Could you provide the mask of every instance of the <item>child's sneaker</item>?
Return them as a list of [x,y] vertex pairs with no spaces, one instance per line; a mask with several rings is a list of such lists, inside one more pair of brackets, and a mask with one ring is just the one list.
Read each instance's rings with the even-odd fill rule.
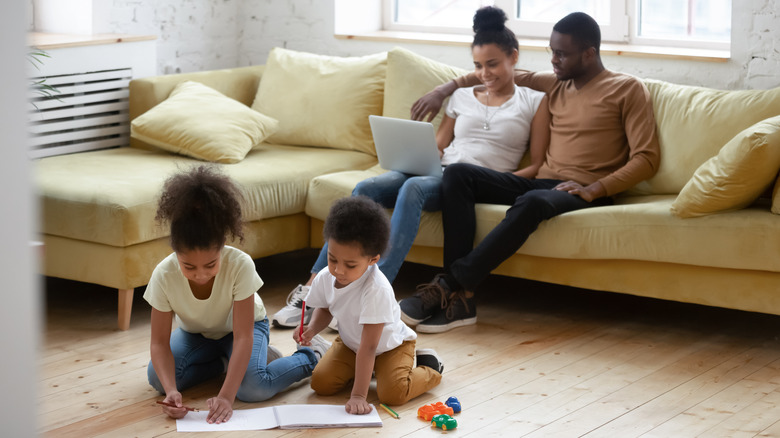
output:
[[444,367],[437,354],[435,350],[431,349],[417,349],[416,352],[417,367],[422,366],[426,366],[436,371],[441,374],[443,371]]
[[297,349],[306,348],[312,349],[315,355],[319,361],[324,355],[327,350],[331,347],[332,343],[328,341],[319,335],[315,335],[312,339],[309,346],[304,347],[298,344]]
[[277,348],[269,344],[267,348],[267,364],[272,362],[273,361],[282,357],[283,357],[283,355],[281,351]]
[[[298,327],[301,321],[301,313],[303,302],[309,291],[311,286],[299,285],[291,291],[287,298],[285,306],[273,315],[272,320],[272,324],[277,327],[293,328]],[[306,305],[304,320],[304,324],[308,324],[314,309]]]

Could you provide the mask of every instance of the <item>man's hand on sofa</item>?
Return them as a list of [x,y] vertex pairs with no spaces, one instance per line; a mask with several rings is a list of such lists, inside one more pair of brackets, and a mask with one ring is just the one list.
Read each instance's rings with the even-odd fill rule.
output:
[[600,182],[596,182],[587,186],[583,186],[575,181],[567,181],[561,183],[554,187],[554,190],[566,191],[571,194],[580,196],[584,201],[590,202],[601,197],[606,196],[606,191]]
[[444,84],[438,86],[423,96],[414,103],[411,109],[411,116],[412,120],[422,121],[427,116],[427,122],[431,122],[441,110],[444,100],[452,94],[458,87],[458,86],[453,80]]

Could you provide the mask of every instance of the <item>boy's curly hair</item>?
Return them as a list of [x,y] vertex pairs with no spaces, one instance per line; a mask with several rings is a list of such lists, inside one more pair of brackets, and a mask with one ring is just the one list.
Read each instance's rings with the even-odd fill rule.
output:
[[180,172],[168,178],[164,184],[155,218],[160,224],[170,223],[170,240],[171,246],[175,252],[199,249],[210,249],[224,246],[228,236],[243,242],[243,223],[240,202],[242,196],[239,188],[230,178],[224,175],[214,165],[201,165],[184,172]]
[[331,207],[324,225],[323,234],[325,241],[332,239],[343,244],[358,244],[361,248],[364,256],[372,257],[381,254],[387,249],[390,232],[390,223],[387,213],[383,207],[366,196],[353,196],[337,200]]

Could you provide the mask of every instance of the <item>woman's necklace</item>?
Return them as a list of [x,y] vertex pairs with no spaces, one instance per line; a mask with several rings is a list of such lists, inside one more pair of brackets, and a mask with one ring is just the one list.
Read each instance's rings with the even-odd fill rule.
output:
[[485,118],[483,124],[483,130],[487,131],[490,130],[490,123],[492,119],[501,108],[503,106],[498,106],[496,110],[488,117],[489,113],[489,90],[487,90],[486,93],[486,103]]

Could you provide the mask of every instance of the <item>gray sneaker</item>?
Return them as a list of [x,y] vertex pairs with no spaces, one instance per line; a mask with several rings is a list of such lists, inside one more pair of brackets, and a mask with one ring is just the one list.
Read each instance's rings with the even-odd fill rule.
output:
[[434,315],[416,326],[415,330],[419,333],[441,333],[457,327],[476,324],[477,320],[475,301],[473,297],[467,298],[464,291],[461,291],[450,294],[448,305],[443,309],[438,310]]
[[[301,321],[302,306],[305,298],[308,294],[310,287],[298,284],[288,295],[285,306],[273,315],[272,320],[272,324],[277,327],[292,328],[298,327]],[[306,305],[304,320],[304,324],[308,324],[314,309]]]
[[448,298],[451,293],[448,286],[443,278],[445,274],[437,274],[430,283],[422,284],[418,286],[416,292],[411,296],[400,301],[401,317],[402,321],[411,326],[417,325],[430,318],[440,310],[445,308],[448,303]]

